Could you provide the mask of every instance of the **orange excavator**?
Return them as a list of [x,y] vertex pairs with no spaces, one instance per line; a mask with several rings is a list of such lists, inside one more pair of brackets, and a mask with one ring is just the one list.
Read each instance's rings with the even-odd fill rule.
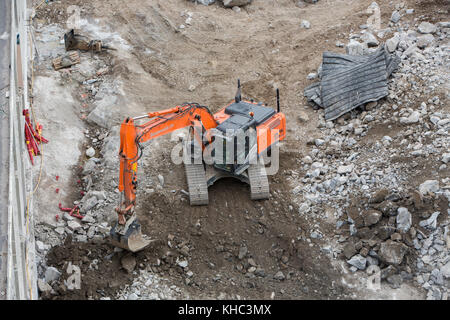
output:
[[[274,148],[277,143],[286,137],[286,116],[280,111],[279,92],[277,88],[277,110],[253,101],[242,101],[241,96],[241,87],[238,79],[238,89],[233,101],[213,115],[207,107],[194,103],[186,103],[170,109],[149,113],[143,116],[125,119],[120,128],[120,173],[119,180],[120,202],[116,210],[119,219],[110,232],[113,245],[135,252],[141,250],[152,242],[143,234],[134,210],[136,198],[138,161],[143,155],[142,143],[182,128],[189,127],[189,136],[183,143],[183,157],[189,193],[190,205],[208,205],[208,193],[207,188],[220,178],[227,177],[234,177],[250,185],[251,200],[270,198],[269,186],[263,158]],[[143,119],[151,119],[142,124],[137,124]]]

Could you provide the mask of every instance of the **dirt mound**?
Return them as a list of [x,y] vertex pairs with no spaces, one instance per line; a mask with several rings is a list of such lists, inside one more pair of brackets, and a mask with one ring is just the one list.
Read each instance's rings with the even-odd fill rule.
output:
[[[117,291],[127,285],[131,284],[136,273],[133,274],[133,269],[138,270],[148,268],[157,263],[157,258],[163,256],[166,251],[164,247],[160,242],[156,243],[137,254],[131,254],[125,251],[115,251],[113,246],[106,241],[94,241],[86,243],[77,242],[73,242],[69,235],[63,245],[53,247],[49,252],[47,256],[47,261],[48,265],[56,267],[62,273],[59,279],[52,286],[54,290],[53,294],[47,293],[42,294],[42,299],[72,300],[99,299],[103,297],[113,297]],[[67,271],[69,264],[80,267],[81,273],[81,289],[69,290],[65,282],[70,275]],[[125,264],[122,259],[131,256],[131,260],[135,263],[129,271],[124,268]]]
[[[63,272],[57,284],[52,285],[56,293],[55,295],[43,295],[42,299],[86,299],[91,298],[98,299],[103,296],[110,295],[117,291],[122,284],[130,282],[133,277],[121,269],[120,260],[118,255],[114,253],[114,248],[110,245],[106,243],[95,242],[87,243],[79,243],[71,242],[71,238],[67,237],[64,245],[51,248],[47,257],[48,264],[54,266]],[[70,275],[67,272],[69,262],[80,267],[81,273],[81,290],[69,291],[64,283]]]

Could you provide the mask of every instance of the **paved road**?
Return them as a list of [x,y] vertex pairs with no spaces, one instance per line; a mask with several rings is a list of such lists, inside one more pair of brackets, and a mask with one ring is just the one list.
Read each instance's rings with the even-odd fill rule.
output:
[[8,208],[9,154],[9,118],[8,113],[9,107],[8,100],[5,93],[9,90],[9,83],[10,43],[10,28],[11,24],[10,15],[11,11],[10,0],[0,0],[0,300],[6,299],[6,285],[7,243],[7,224]]

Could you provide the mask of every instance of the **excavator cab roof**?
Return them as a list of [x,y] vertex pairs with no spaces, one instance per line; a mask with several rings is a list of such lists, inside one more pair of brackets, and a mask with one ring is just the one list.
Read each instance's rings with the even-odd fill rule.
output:
[[269,107],[262,106],[261,104],[255,104],[243,101],[239,101],[231,104],[225,108],[225,113],[231,115],[229,118],[216,127],[217,129],[225,133],[228,130],[245,130],[253,124],[258,125],[262,123],[274,115],[276,112],[275,110]]

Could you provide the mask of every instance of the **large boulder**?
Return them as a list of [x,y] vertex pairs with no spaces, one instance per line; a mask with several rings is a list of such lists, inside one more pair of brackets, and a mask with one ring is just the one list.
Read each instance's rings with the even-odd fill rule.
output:
[[419,36],[417,42],[417,46],[422,49],[430,45],[434,40],[434,36],[431,34],[427,34]]
[[366,267],[367,262],[366,258],[361,255],[362,254],[358,254],[354,256],[349,260],[346,262],[360,270],[364,270]]
[[367,47],[363,44],[353,39],[346,45],[346,53],[350,55],[364,55],[367,49]]
[[87,121],[107,129],[110,129],[114,123],[118,114],[117,100],[117,96],[111,95],[101,100],[96,103],[96,107],[90,113],[87,117]]
[[387,40],[385,46],[386,44],[386,49],[387,49],[389,53],[391,53],[395,52],[398,46],[400,41],[400,37],[397,35],[395,35],[395,36]]
[[407,251],[407,246],[402,243],[389,240],[382,243],[381,243],[379,252],[379,256],[381,260],[388,264],[396,265],[400,265],[402,263],[404,256]]
[[378,223],[382,216],[382,213],[376,210],[369,210],[365,212],[363,217],[365,226],[371,226],[376,224],[377,223]]
[[422,22],[418,27],[418,31],[423,34],[435,33],[437,31],[437,27],[435,25],[428,22]]
[[419,191],[421,194],[422,195],[426,195],[429,193],[434,193],[438,191],[439,189],[439,182],[436,180],[428,180],[424,182],[419,186]]
[[54,267],[51,266],[47,268],[45,272],[45,282],[49,283],[56,280],[61,276],[61,272],[57,269]]

